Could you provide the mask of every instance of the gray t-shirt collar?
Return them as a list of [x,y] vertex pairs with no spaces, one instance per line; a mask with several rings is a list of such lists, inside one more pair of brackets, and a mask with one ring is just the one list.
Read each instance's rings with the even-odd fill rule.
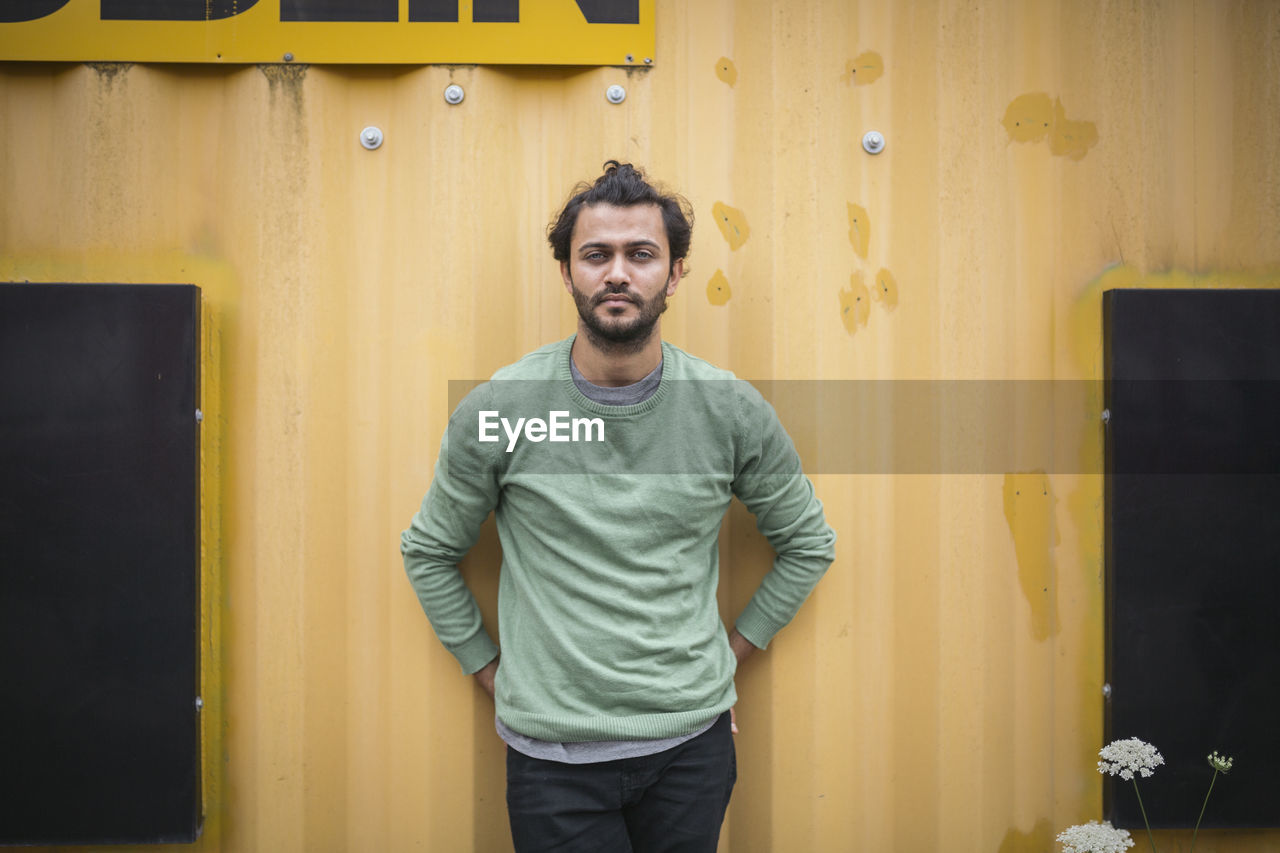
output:
[[630,385],[615,387],[598,386],[588,381],[580,372],[570,356],[570,364],[573,381],[580,392],[589,399],[600,404],[619,406],[629,406],[641,403],[653,395],[658,389],[661,381],[663,365],[661,360],[655,369],[638,381]]

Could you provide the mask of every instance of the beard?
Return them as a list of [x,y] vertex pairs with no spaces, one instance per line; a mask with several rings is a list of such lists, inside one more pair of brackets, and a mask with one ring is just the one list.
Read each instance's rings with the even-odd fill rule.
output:
[[[623,354],[638,352],[649,342],[660,315],[666,310],[666,286],[662,288],[647,302],[626,287],[607,286],[594,296],[585,295],[574,284],[572,288],[573,298],[590,343],[600,350]],[[601,318],[596,312],[597,307],[603,303],[606,297],[620,293],[626,295],[638,309],[634,316],[627,318],[606,316]]]

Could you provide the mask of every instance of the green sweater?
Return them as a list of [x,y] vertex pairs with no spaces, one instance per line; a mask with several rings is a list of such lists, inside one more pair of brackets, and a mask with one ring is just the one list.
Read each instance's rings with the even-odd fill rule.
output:
[[635,406],[610,406],[590,401],[574,386],[569,365],[573,337],[536,350],[470,392],[451,417],[430,489],[401,543],[406,570],[438,637],[468,674],[479,670],[498,653],[456,565],[474,543],[489,512],[494,511],[503,554],[499,585],[499,632],[502,654],[495,685],[498,718],[526,736],[558,742],[663,738],[689,733],[733,705],[735,660],[717,610],[718,532],[732,496],[740,497],[777,553],[774,564],[735,623],[741,634],[760,649],[791,619],[834,557],[834,536],[791,442],[772,409],[752,386],[665,342],[661,385],[650,398]]

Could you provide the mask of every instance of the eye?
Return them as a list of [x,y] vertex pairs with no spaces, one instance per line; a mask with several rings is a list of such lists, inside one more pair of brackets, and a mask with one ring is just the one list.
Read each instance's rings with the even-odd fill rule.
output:
[[587,253],[583,257],[584,260],[593,261],[601,260],[606,257],[602,251],[594,250]]
[[654,257],[653,253],[649,250],[645,249],[639,249],[632,253],[632,257],[638,260],[648,260]]

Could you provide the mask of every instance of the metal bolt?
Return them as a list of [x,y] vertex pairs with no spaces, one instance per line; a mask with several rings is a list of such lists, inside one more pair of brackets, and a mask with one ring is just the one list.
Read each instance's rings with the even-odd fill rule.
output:
[[465,92],[461,86],[456,84],[450,84],[444,91],[444,97],[446,102],[452,105],[456,105],[462,102],[465,96]]
[[620,85],[615,84],[608,87],[606,93],[606,97],[609,102],[613,104],[620,104],[626,99],[626,89]]
[[360,141],[363,147],[369,150],[374,150],[380,147],[383,142],[383,133],[378,127],[372,126],[368,126],[363,129],[360,135]]
[[203,702],[202,697],[197,696],[195,700],[195,706],[198,711],[203,708]]
[[652,58],[647,57],[644,59],[644,63],[648,65],[651,65],[653,61]]
[[634,58],[632,54],[628,53],[625,58],[627,63],[628,62],[633,62]]
[[1104,683],[1102,689],[1103,697],[1109,700],[1112,695],[1112,686],[1108,683]]
[[292,62],[294,59],[294,55],[290,52],[284,53],[283,60],[286,62]]
[[1109,424],[1111,418],[1111,414],[1109,409],[1104,409],[1101,414],[1101,419],[1104,424]]
[[195,419],[197,423],[203,422],[203,414],[201,409],[197,408],[195,412]]
[[867,153],[875,155],[881,152],[885,146],[885,140],[882,134],[877,131],[868,131],[864,136],[862,140],[862,146]]

